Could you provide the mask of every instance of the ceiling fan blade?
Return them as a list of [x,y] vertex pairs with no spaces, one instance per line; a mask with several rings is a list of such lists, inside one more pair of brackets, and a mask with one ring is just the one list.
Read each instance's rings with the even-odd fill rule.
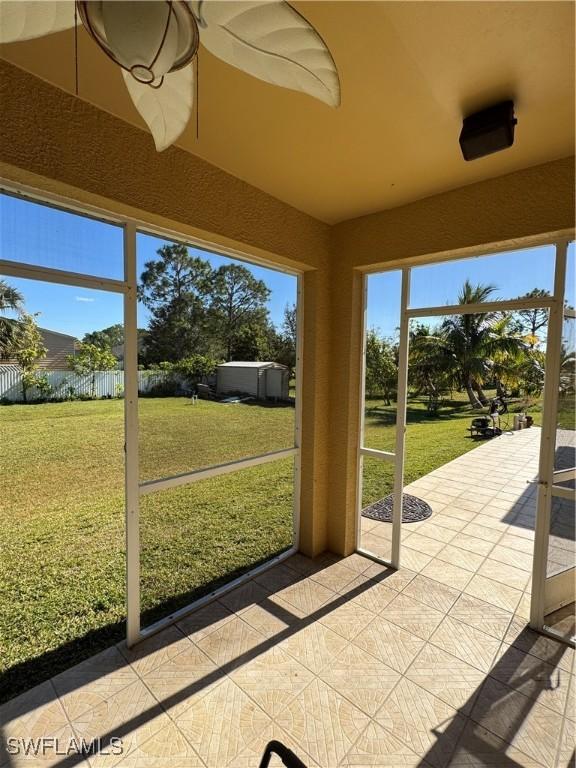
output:
[[0,5],[0,43],[6,43],[22,41],[44,36],[76,26],[75,25],[74,3],[67,0],[1,0]]
[[157,88],[136,81],[129,72],[122,70],[123,77],[134,104],[151,131],[157,151],[161,152],[176,141],[183,132],[191,117],[193,105],[193,85],[194,81],[193,66],[189,65],[179,70],[165,75],[161,86]]
[[337,69],[331,54],[321,37],[308,21],[283,0],[197,0],[189,3],[199,22],[200,41],[210,52],[227,63],[266,82],[306,93],[332,106],[340,105],[340,83]]

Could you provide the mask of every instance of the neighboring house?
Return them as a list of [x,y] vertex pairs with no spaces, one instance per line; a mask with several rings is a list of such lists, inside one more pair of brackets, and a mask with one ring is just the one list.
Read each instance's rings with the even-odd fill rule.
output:
[[253,396],[259,399],[270,399],[287,400],[289,396],[289,383],[290,373],[288,367],[277,363],[268,361],[262,362],[234,361],[217,366],[217,393],[222,395],[239,393]]
[[[42,359],[38,361],[38,368],[44,370],[66,370],[68,367],[67,360],[67,356],[75,354],[76,348],[78,341],[74,336],[69,335],[43,328],[39,328],[43,341],[43,343],[47,350],[46,356]],[[16,365],[17,361],[13,358],[0,361],[2,365]]]

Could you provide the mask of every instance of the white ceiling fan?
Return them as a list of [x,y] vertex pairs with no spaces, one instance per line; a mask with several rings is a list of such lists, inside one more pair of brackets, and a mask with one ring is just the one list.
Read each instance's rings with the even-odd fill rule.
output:
[[340,86],[338,72],[330,51],[318,33],[307,20],[284,0],[75,0],[0,0],[0,43],[17,42],[44,36],[73,27],[80,21],[101,49],[120,67],[131,98],[152,133],[157,150],[161,151],[174,143],[183,132],[192,114],[193,102],[193,60],[200,44],[223,61],[268,83],[306,93],[334,107],[340,104]]

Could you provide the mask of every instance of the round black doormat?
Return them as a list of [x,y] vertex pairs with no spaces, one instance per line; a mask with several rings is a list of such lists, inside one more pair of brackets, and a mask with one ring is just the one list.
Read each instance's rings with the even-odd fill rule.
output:
[[[403,498],[402,523],[407,523],[418,522],[429,518],[432,514],[432,509],[429,504],[417,497],[404,493]],[[378,501],[362,510],[362,515],[368,518],[384,522],[392,523],[392,516],[394,495],[391,494],[386,497]]]

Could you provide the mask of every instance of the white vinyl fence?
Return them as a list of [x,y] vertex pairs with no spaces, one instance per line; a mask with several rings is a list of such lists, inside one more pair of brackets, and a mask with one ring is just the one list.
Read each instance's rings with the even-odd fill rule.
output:
[[[61,399],[92,395],[92,374],[79,375],[71,371],[64,370],[39,371],[39,375],[46,377],[52,391],[48,398]],[[23,398],[21,373],[18,367],[13,365],[0,365],[0,400],[7,400],[11,402],[21,402]],[[124,370],[119,370],[95,372],[95,394],[97,398],[114,397],[122,397],[124,390]],[[138,371],[138,386],[141,393],[149,392],[153,387],[175,378],[168,373],[161,371]],[[28,400],[32,401],[41,395],[36,388],[30,388],[27,394]]]

